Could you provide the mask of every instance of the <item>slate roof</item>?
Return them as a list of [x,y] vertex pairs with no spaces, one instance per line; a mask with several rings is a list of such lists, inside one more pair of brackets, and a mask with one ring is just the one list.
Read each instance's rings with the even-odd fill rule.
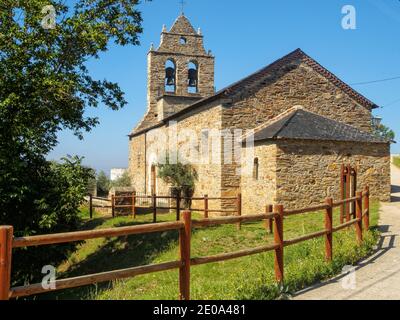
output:
[[260,141],[278,139],[290,139],[335,141],[354,142],[381,143],[388,143],[389,141],[366,132],[364,132],[354,127],[316,114],[305,110],[301,108],[296,108],[291,112],[279,119],[258,130],[254,134],[254,141]]
[[374,109],[379,107],[374,103],[356,91],[301,50],[299,48],[270,64],[262,69],[223,89],[208,97],[204,98],[167,118],[166,118],[161,122],[152,126],[133,133],[129,136],[136,136],[151,129],[161,126],[175,118],[181,116],[206,104],[221,99],[228,99],[237,94],[247,90],[265,80],[281,68],[299,59],[339,88],[346,93],[361,105],[369,109]]

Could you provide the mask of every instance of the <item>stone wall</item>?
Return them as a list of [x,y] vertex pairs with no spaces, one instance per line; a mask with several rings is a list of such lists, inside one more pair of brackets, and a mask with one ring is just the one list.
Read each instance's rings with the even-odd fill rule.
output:
[[[195,136],[197,141],[193,141],[198,145],[197,151],[202,155],[203,149],[201,143],[202,135],[207,129],[221,130],[221,122],[222,106],[215,104],[202,107],[200,110],[190,112],[174,120],[177,121],[177,132],[180,133],[184,130],[191,129],[195,135],[189,135],[191,140],[193,136]],[[202,163],[194,163],[193,166],[196,170],[198,175],[198,180],[195,187],[195,197],[202,197],[205,193],[210,197],[221,197],[221,167],[220,163],[213,163],[213,145],[220,143],[220,138],[213,139],[210,135],[209,137],[207,145],[209,151],[208,153],[208,157],[202,160]],[[209,201],[210,209],[220,209],[220,201]],[[193,201],[193,207],[202,208],[204,206],[203,202]],[[178,142],[178,146],[180,146],[182,141]]]
[[[335,85],[308,66],[301,59],[291,64],[286,65],[253,88],[245,91],[239,96],[233,97],[233,101],[223,109],[222,122],[222,127],[232,129],[239,128],[244,130],[253,129],[263,124],[295,106],[300,105],[314,113],[354,126],[364,131],[371,132],[371,111],[359,104]],[[224,164],[222,170],[222,192],[227,195],[238,192],[241,178],[235,173],[240,164]]]
[[[202,154],[203,150],[201,142],[204,130],[208,129],[221,130],[221,121],[222,107],[218,105],[208,105],[199,110],[193,111],[175,119],[173,123],[151,130],[145,134],[131,138],[130,145],[130,164],[129,169],[132,179],[132,183],[136,190],[140,192],[150,192],[151,180],[151,164],[158,164],[160,158],[165,157],[166,147],[174,144],[172,137],[177,137],[176,143],[179,149],[187,139],[192,139],[198,146],[195,150]],[[213,148],[216,144],[220,144],[221,140],[219,136],[214,139],[210,135],[207,145],[209,151],[208,158],[204,158],[200,164],[197,160],[193,165],[198,175],[198,180],[195,187],[195,197],[202,197],[205,193],[212,197],[221,197],[221,167],[220,162],[213,164]],[[157,177],[156,182],[156,193],[162,195],[168,195],[170,192],[170,186]],[[220,209],[221,206],[220,201],[210,200],[210,209]],[[203,208],[203,202],[198,203],[194,202],[193,207]],[[184,133],[189,129],[193,131]]]
[[146,151],[145,147],[146,135],[142,133],[142,135],[130,138],[129,145],[129,160],[128,173],[132,180],[132,186],[134,186],[136,191],[142,193],[146,193],[146,172],[145,168],[146,164]]
[[289,209],[305,207],[322,203],[326,197],[332,197],[337,201],[340,197],[340,174],[341,164],[350,164],[358,169],[357,188],[360,192],[366,186],[370,186],[371,197],[383,201],[390,201],[390,144],[374,144],[339,142],[315,142],[296,140],[282,140],[277,143],[277,155],[276,164],[277,168],[276,183],[276,202],[282,204]]
[[242,206],[242,214],[255,214],[264,213],[267,204],[272,204],[276,203],[276,176],[277,172],[276,161],[276,157],[277,149],[275,143],[261,143],[254,146],[254,157],[258,158],[259,168],[258,180],[253,175],[253,164],[251,164],[246,171],[242,173],[241,180]]
[[198,101],[202,97],[191,97],[171,95],[164,95],[159,99],[157,103],[157,107],[158,121],[161,121],[170,116],[184,109],[190,105]]
[[278,72],[272,75],[269,79],[262,82],[252,90],[248,90],[234,102],[231,109],[224,114],[224,123],[234,128],[254,128],[274,118],[283,112],[297,105],[301,105],[310,111],[332,119],[338,121],[351,125],[364,131],[371,132],[371,111],[359,104],[340,89],[300,60],[292,65],[287,65]]

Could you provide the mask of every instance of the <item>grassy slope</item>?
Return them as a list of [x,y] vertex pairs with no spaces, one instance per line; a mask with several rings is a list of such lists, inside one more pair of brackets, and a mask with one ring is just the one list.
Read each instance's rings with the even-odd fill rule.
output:
[[[107,239],[97,239],[84,242],[70,258],[59,267],[60,278],[154,263],[176,260],[178,258],[177,231],[158,234]],[[273,252],[233,260],[192,267],[191,272],[191,299],[276,299],[282,291],[274,282]],[[334,234],[334,261],[330,264],[324,263],[324,239],[320,238],[285,248],[285,291],[295,291],[319,280],[325,279],[340,272],[343,266],[354,263],[371,251],[377,240],[377,232],[373,231],[366,234],[364,244],[360,247],[356,246],[354,226],[346,231],[342,231]],[[81,299],[176,299],[178,295],[178,270],[146,275],[102,285],[67,290],[49,295],[43,298],[62,299],[68,298]],[[192,239],[192,257],[209,255],[237,250],[272,243],[274,236],[266,234],[263,222],[243,225],[241,232],[233,224],[194,231]],[[285,220],[285,235],[286,239],[323,229],[325,216],[321,212],[291,217]],[[121,226],[151,222],[151,215],[142,215],[136,221],[126,216],[108,220],[99,218],[86,222],[85,229]],[[374,203],[371,209],[371,222],[373,226],[377,224],[378,214],[378,204]],[[173,214],[160,216],[161,221],[173,220]],[[338,224],[338,213],[335,211],[335,224]]]
[[399,169],[400,167],[400,157],[394,157],[393,162]]

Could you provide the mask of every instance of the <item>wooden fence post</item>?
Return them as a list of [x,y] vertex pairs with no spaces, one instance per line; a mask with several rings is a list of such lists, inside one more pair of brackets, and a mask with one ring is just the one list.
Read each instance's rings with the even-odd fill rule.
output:
[[284,281],[284,249],[283,230],[284,210],[283,205],[275,205],[273,212],[279,214],[275,217],[274,230],[274,240],[277,247],[275,250],[274,263],[275,270],[276,280],[281,283]]
[[180,194],[178,191],[176,198],[176,220],[179,221],[180,219],[180,203],[181,201]]
[[[236,202],[237,208],[237,215],[240,216],[242,215],[242,198],[241,193],[238,193]],[[238,230],[242,229],[241,228],[241,222],[238,222],[237,227]]]
[[333,236],[333,206],[333,199],[331,198],[326,198],[326,204],[330,207],[326,209],[325,216],[325,228],[327,232],[326,236],[325,237],[325,255],[327,263],[332,261],[333,251],[332,252],[333,246],[333,240],[332,242]]
[[364,200],[364,206],[363,204],[364,210],[364,228],[365,230],[369,230],[369,193],[369,187],[367,186],[365,187]]
[[[340,189],[340,200],[342,200],[342,202],[345,198],[345,167],[343,163],[341,166]],[[343,224],[344,222],[345,209],[345,205],[343,202],[340,206],[340,224]]]
[[93,198],[92,194],[89,194],[89,214],[91,220],[93,217]]
[[132,214],[135,219],[136,217],[136,192],[135,190],[132,194]]
[[356,204],[356,219],[358,219],[358,220],[355,226],[356,230],[358,244],[361,244],[363,240],[362,229],[362,192],[357,192],[356,197],[357,197]]
[[[354,167],[351,174],[352,174],[353,179],[352,180],[352,194],[356,195],[357,191],[357,167]],[[353,206],[353,220],[356,216],[356,211],[354,203]]]
[[111,200],[112,204],[112,216],[114,219],[115,215],[115,195],[112,195],[112,202]]
[[[265,226],[269,233],[272,234],[273,230],[273,220],[271,217],[269,220],[268,218],[265,222],[266,225]],[[273,206],[271,205],[267,205],[266,208],[266,213],[268,214],[273,212]]]
[[204,218],[207,219],[209,218],[209,211],[208,213],[209,208],[209,204],[208,195],[206,195],[208,194],[204,195]]
[[0,226],[0,300],[9,300],[10,289],[11,279],[11,267],[12,253],[13,231],[13,226]]
[[153,215],[153,223],[156,223],[157,221],[157,198],[155,194],[152,195],[152,199]]
[[[349,199],[351,196],[350,192],[351,176],[351,166],[349,165],[347,165],[346,174],[346,199]],[[347,222],[351,220],[350,212],[351,206],[352,206],[350,202],[346,204],[346,220]]]
[[180,230],[179,234],[180,252],[181,259],[182,265],[179,270],[179,278],[180,296],[180,300],[190,300],[190,272],[191,238],[191,211],[183,211],[183,218],[184,228]]

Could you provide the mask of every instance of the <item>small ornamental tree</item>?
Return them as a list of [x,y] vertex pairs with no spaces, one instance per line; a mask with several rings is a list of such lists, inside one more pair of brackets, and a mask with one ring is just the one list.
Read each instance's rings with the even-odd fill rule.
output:
[[119,178],[114,181],[111,181],[111,187],[131,187],[132,184],[131,179],[129,175],[128,171],[125,171]]
[[[158,164],[158,177],[162,179],[165,182],[169,184],[174,188],[176,193],[186,198],[190,198],[193,196],[195,189],[195,183],[198,179],[197,171],[189,164],[175,163],[177,164],[170,164],[168,160],[165,164]],[[190,207],[191,203],[190,199],[185,199],[184,203],[186,207]]]
[[382,124],[378,124],[380,125],[376,127],[375,126],[374,133],[376,136],[384,138],[390,141],[394,141],[395,137],[395,134],[393,130],[392,130],[388,127]]

